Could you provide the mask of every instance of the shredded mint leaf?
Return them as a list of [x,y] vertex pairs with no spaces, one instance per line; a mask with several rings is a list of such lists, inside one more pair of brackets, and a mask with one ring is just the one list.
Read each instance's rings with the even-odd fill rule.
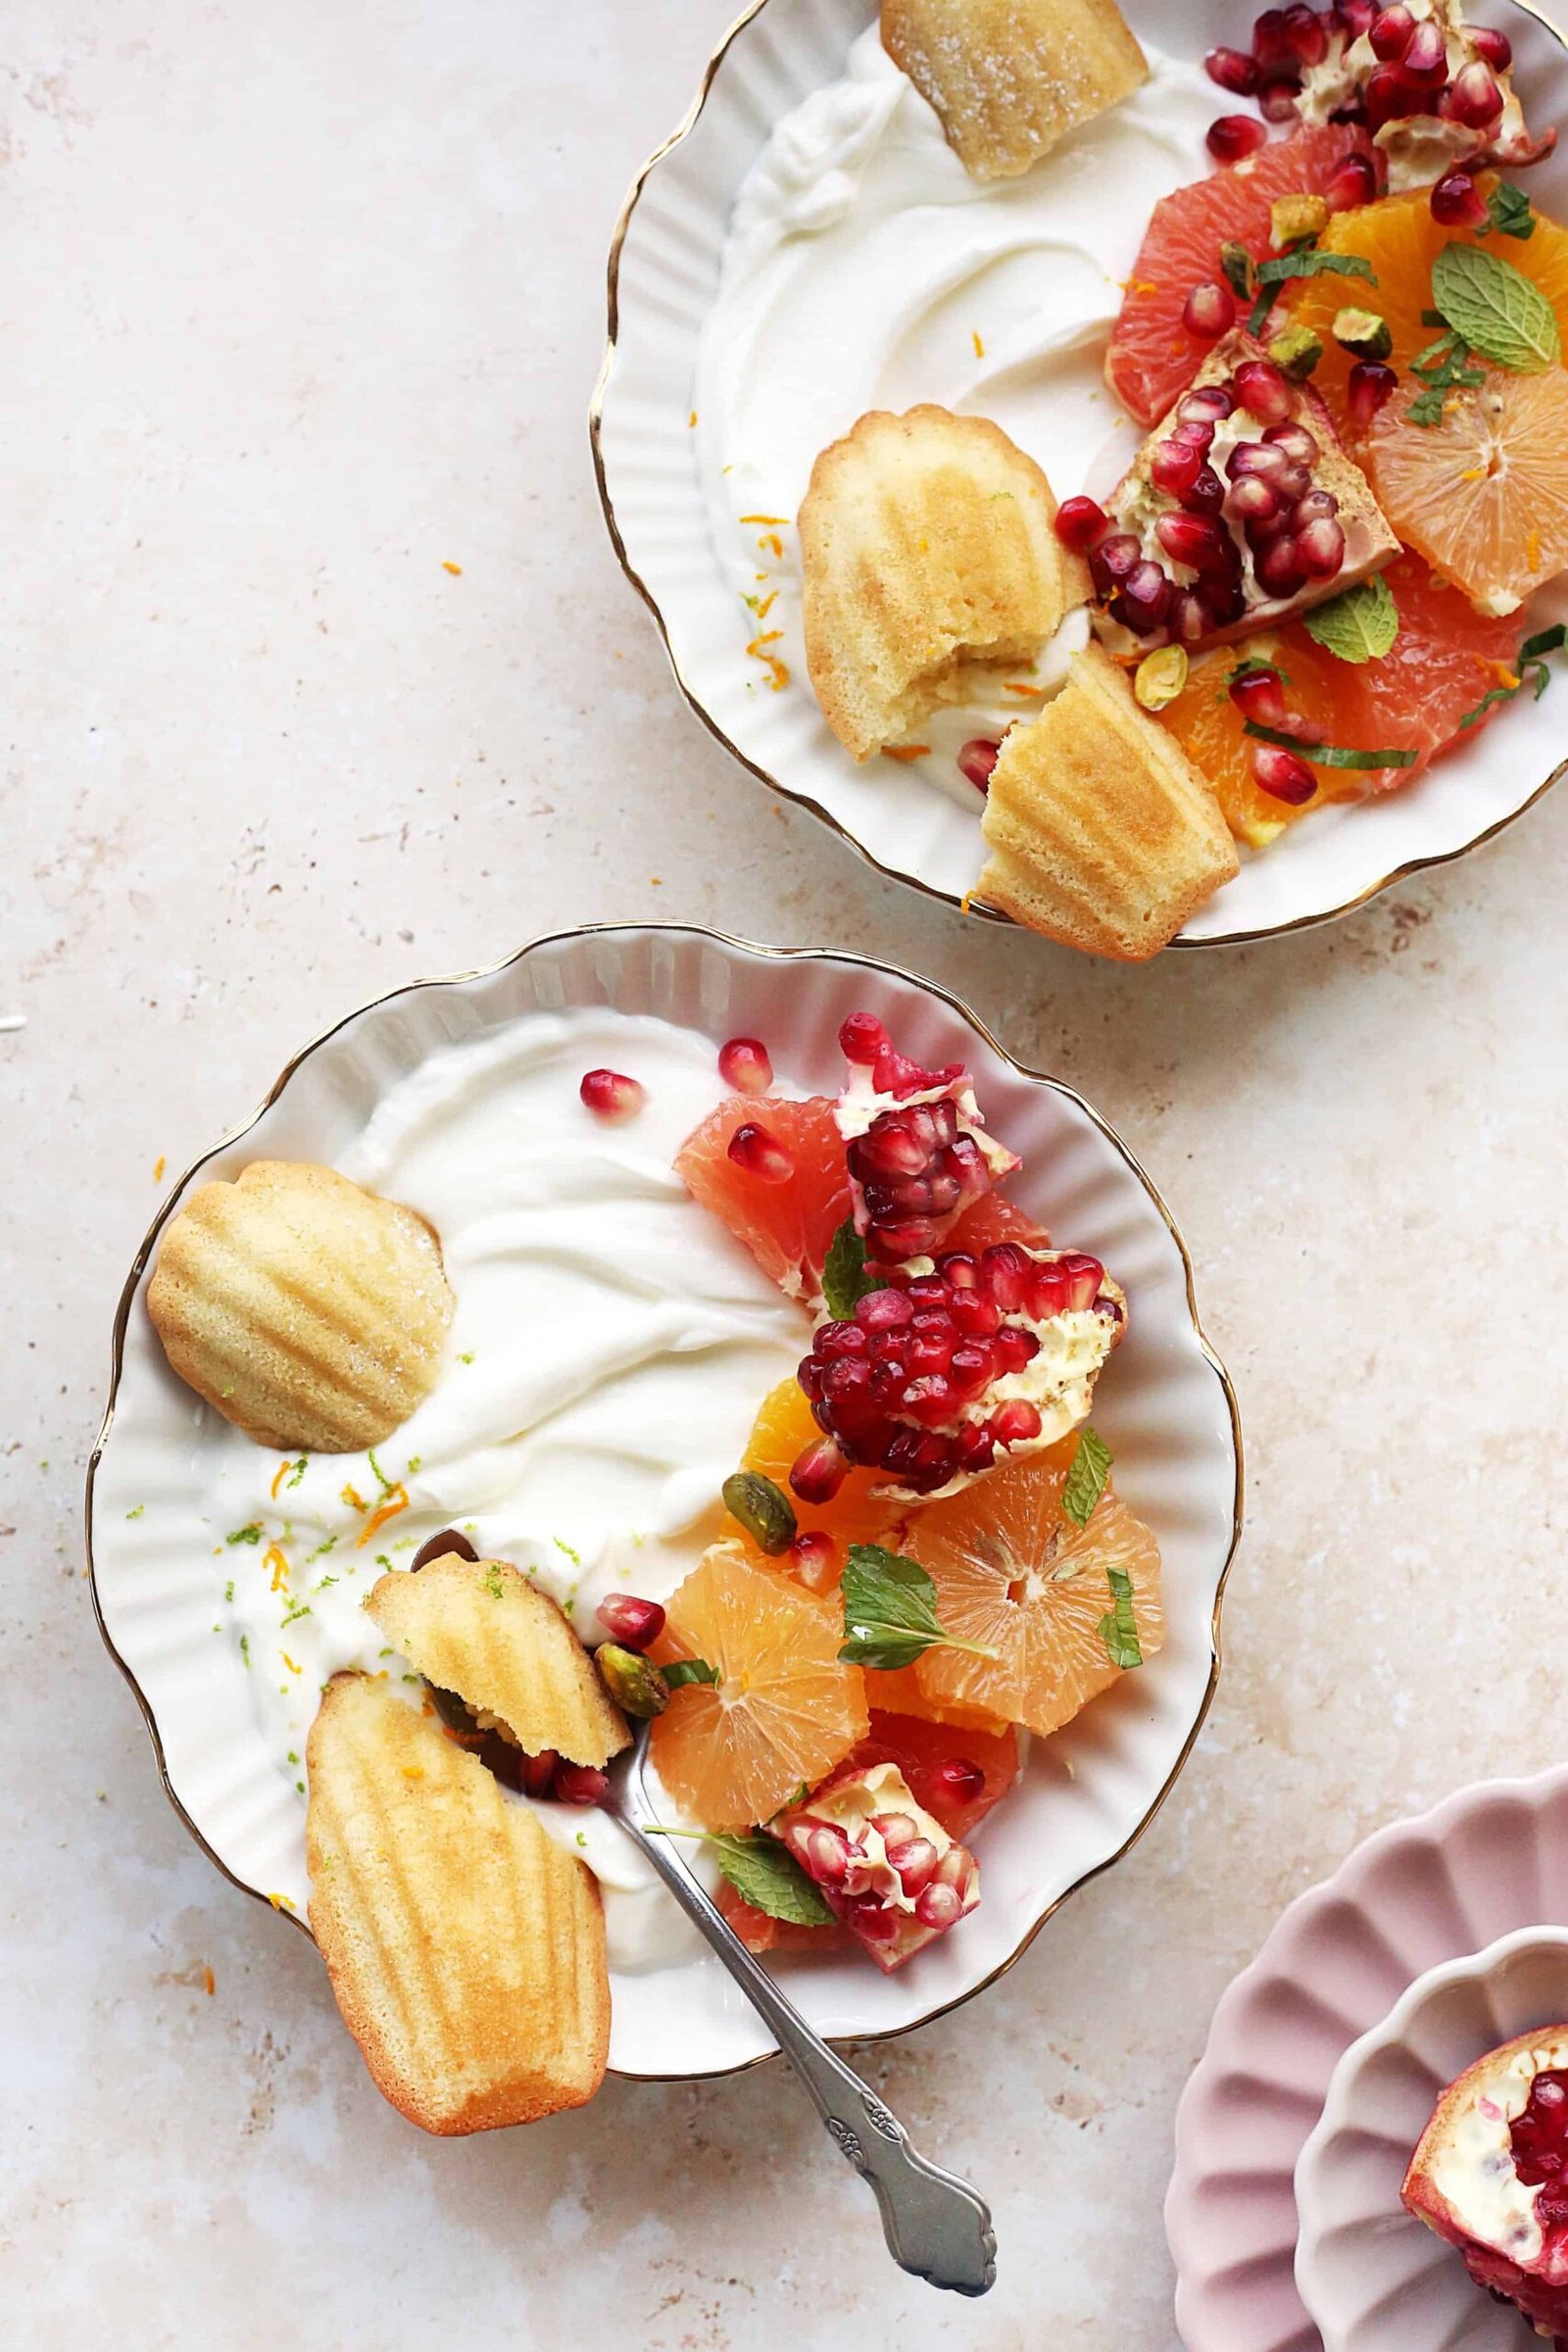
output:
[[1475,726],[1491,709],[1515,699],[1527,681],[1532,684],[1534,700],[1540,701],[1550,682],[1551,673],[1544,657],[1568,645],[1568,625],[1556,624],[1524,640],[1516,658],[1517,682],[1510,685],[1500,684],[1489,692],[1476,707],[1460,718],[1458,725],[1461,730]]
[[1537,662],[1546,654],[1563,648],[1568,642],[1568,624],[1556,624],[1525,640],[1520,649],[1518,659],[1521,666]]
[[1248,720],[1244,731],[1250,737],[1291,750],[1309,764],[1347,770],[1376,771],[1385,768],[1402,768],[1415,766],[1418,756],[1415,751],[1404,748],[1366,750],[1358,748],[1316,744],[1287,732]]
[[1399,623],[1397,609],[1390,586],[1382,574],[1374,574],[1303,614],[1303,624],[1314,641],[1344,661],[1357,665],[1388,655],[1397,638]]
[[1434,300],[1452,328],[1471,348],[1496,364],[1517,372],[1539,372],[1560,362],[1561,339],[1555,313],[1541,290],[1514,266],[1490,249],[1450,242],[1438,255],[1433,266]]
[[1128,1669],[1141,1666],[1144,1661],[1134,1611],[1132,1579],[1125,1571],[1112,1567],[1106,1571],[1113,1607],[1100,1622],[1100,1631],[1111,1663],[1119,1668]]
[[1062,1492],[1062,1507],[1066,1516],[1081,1528],[1087,1525],[1105,1488],[1113,1458],[1109,1449],[1091,1425],[1086,1425],[1081,1433],[1078,1446]]
[[918,1562],[878,1545],[852,1544],[842,1582],[845,1641],[838,1654],[841,1660],[891,1672],[913,1663],[932,1646],[948,1646],[984,1657],[996,1652],[947,1635],[936,1614],[936,1584]]
[[1534,233],[1536,219],[1529,197],[1523,190],[1500,181],[1489,198],[1489,222],[1476,233],[1486,236],[1493,230],[1526,242]]
[[881,1286],[866,1270],[866,1252],[864,1243],[856,1230],[853,1219],[846,1218],[836,1231],[828,1250],[823,1271],[823,1297],[829,1314],[836,1320],[846,1320],[853,1316],[855,1306],[860,1298]]
[[1314,247],[1302,247],[1261,262],[1256,268],[1257,301],[1249,322],[1249,332],[1258,335],[1281,286],[1288,281],[1307,278],[1326,273],[1357,278],[1375,286],[1379,282],[1370,263],[1363,256],[1327,251]]
[[673,1661],[662,1669],[666,1684],[671,1690],[694,1684],[716,1686],[720,1679],[718,1672],[709,1661],[700,1658]]
[[709,1838],[722,1875],[750,1905],[771,1917],[802,1926],[831,1925],[834,1914],[813,1883],[782,1844],[764,1834],[718,1835]]
[[[1470,347],[1451,327],[1423,350],[1410,365],[1424,388],[1411,403],[1406,413],[1408,420],[1424,427],[1435,427],[1443,421],[1449,389],[1474,388],[1485,381],[1485,370],[1472,367]],[[1424,323],[1443,324],[1442,313],[1423,313]]]

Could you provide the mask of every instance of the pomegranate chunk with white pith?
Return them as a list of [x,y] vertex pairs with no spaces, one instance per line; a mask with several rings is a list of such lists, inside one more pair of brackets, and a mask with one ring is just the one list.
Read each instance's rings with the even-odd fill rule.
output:
[[911,1497],[956,1490],[1006,1458],[1054,1444],[1088,1417],[1099,1372],[1125,1330],[1126,1298],[1098,1259],[1080,1252],[1042,1250],[1003,1242],[978,1253],[951,1252],[938,1257],[930,1270],[871,1291],[858,1300],[851,1317],[819,1324],[798,1377],[823,1436],[796,1460],[790,1483],[807,1501],[827,1500],[855,1463],[882,1470],[893,1494]]
[[846,1140],[855,1225],[871,1258],[889,1266],[932,1254],[961,1214],[1021,1164],[1016,1155],[986,1134],[966,1070],[956,1062],[929,1071],[901,1053],[875,1015],[853,1013],[841,1027],[840,1042],[852,1073],[836,1106],[837,1125]]
[[1474,2280],[1488,2291],[1516,2305],[1544,2335],[1568,2337],[1568,2025],[1538,2029],[1495,2049],[1457,2079],[1443,2095],[1412,2159],[1400,2195],[1407,2211],[1459,2250]]
[[1222,336],[1180,400],[1153,430],[1103,511],[1103,526],[1087,550],[1099,607],[1097,625],[1113,653],[1130,658],[1173,642],[1194,650],[1284,621],[1354,585],[1395,559],[1400,548],[1362,472],[1344,452],[1328,411],[1312,389],[1290,379],[1252,337],[1238,329]]
[[979,1869],[971,1853],[917,1803],[897,1765],[884,1764],[866,1768],[845,1767],[768,1825],[817,1886],[835,1914],[883,1971],[890,1973],[950,1929],[979,1904]]

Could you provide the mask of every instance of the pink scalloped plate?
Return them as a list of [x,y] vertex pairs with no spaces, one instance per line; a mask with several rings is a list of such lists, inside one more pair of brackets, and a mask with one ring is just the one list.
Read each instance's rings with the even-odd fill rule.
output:
[[1532,1779],[1476,1784],[1423,1815],[1389,1826],[1359,1845],[1332,1878],[1299,1898],[1282,1915],[1254,1962],[1231,1984],[1217,2007],[1205,2051],[1184,2093],[1177,2113],[1175,2166],[1164,2214],[1178,2278],[1175,2318],[1186,2352],[1321,2352],[1321,2339],[1298,2296],[1294,2273],[1297,2216],[1293,2182],[1296,2161],[1320,2113],[1333,2069],[1348,2047],[1386,2014],[1419,1975],[1446,1960],[1476,1952],[1516,1928],[1568,1916],[1568,1769],[1558,1768]]

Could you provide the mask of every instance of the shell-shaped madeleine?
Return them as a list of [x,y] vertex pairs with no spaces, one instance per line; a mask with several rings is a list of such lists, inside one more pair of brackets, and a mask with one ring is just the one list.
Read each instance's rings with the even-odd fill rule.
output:
[[1020,175],[1071,129],[1117,105],[1148,77],[1143,51],[1112,0],[881,0],[882,44],[936,111],[947,138],[972,177],[985,180]]
[[216,1409],[261,1445],[333,1452],[358,1450],[388,1438],[429,1394],[439,1375],[454,1306],[436,1235],[413,1210],[369,1194],[330,1168],[302,1163],[258,1160],[234,1182],[212,1182],[193,1192],[166,1231],[147,1304],[172,1368]]
[[608,2055],[610,1998],[601,1899],[589,1871],[551,1838],[526,1804],[508,1798],[486,1767],[378,1679],[345,1673],[329,1683],[308,1740],[307,1856],[311,1880],[310,1922],[342,2014],[380,2091],[408,2118],[432,2133],[457,2134],[520,2123],[586,2102],[600,2086]]
[[938,707],[991,694],[1009,667],[1028,662],[1090,590],[1086,567],[1054,535],[1055,500],[1044,472],[993,421],[924,405],[900,416],[873,411],[817,457],[800,516],[805,630],[809,676],[829,726],[858,760],[902,743]]
[[496,1717],[530,1755],[552,1749],[575,1764],[601,1767],[630,1740],[625,1721],[609,1696],[590,1657],[561,1608],[510,1563],[468,1559],[448,1552],[416,1571],[393,1571],[380,1578],[363,1604],[386,1637],[429,1682],[460,1696],[470,1709]]
[[1236,850],[1215,795],[1170,733],[1140,708],[1125,673],[1093,643],[1075,658],[1067,684],[1038,718],[1007,733],[993,773],[981,830],[991,854],[973,894],[1048,936],[1092,953],[1126,960],[1143,960],[1163,947],[1198,906],[1239,871]]

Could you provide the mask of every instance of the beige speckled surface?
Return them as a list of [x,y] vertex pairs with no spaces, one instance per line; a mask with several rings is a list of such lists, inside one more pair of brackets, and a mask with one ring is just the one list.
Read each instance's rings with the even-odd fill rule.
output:
[[[0,1120],[12,1150],[0,1493],[0,1731],[8,1755],[1,2275],[8,2345],[398,2348],[456,2327],[527,2351],[616,2335],[657,2352],[790,2340],[817,2352],[882,2341],[1003,2352],[1165,2352],[1173,2341],[1160,2214],[1173,2106],[1219,1990],[1284,1902],[1378,1822],[1478,1775],[1557,1755],[1568,1267],[1561,1174],[1568,992],[1560,910],[1568,798],[1558,794],[1491,849],[1322,934],[1117,973],[917,904],[731,768],[686,713],[601,530],[582,419],[601,334],[602,258],[624,180],[682,107],[726,0],[383,0],[244,11],[227,0],[18,0],[0,36],[0,316],[5,321],[4,828],[0,965]],[[113,1298],[172,1170],[252,1106],[286,1055],[327,1018],[405,979],[494,957],[539,927],[645,913],[694,917],[767,939],[858,944],[924,968],[1098,1102],[1149,1162],[1193,1245],[1204,1316],[1240,1386],[1250,1449],[1250,1532],[1230,1589],[1227,1673],[1205,1740],[1164,1816],[1129,1863],[1075,1901],[990,1997],[870,2065],[904,2114],[995,2198],[1003,2276],[986,2305],[941,2300],[884,2264],[867,2200],[831,2158],[794,2084],[774,2072],[687,2091],[612,2085],[585,2115],[470,2144],[426,2144],[376,2100],[303,1938],[221,1883],[167,1809],[136,1710],[96,1642],[80,1568],[79,1485],[103,1399]]]

